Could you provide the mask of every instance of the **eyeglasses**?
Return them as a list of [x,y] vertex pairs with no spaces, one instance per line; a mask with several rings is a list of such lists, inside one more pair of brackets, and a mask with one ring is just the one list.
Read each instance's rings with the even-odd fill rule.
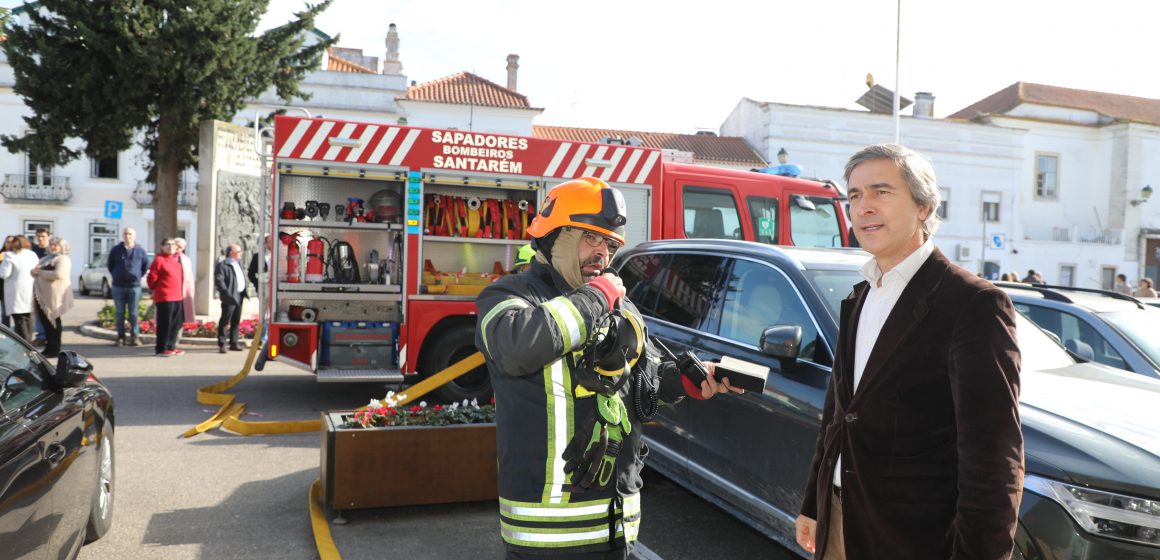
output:
[[176,243],[172,242],[165,242],[167,243],[163,243],[163,245],[170,246],[168,245],[176,246]]
[[614,253],[620,249],[622,245],[619,241],[590,231],[584,230],[582,233],[582,238],[588,246],[595,248],[605,245],[610,253]]

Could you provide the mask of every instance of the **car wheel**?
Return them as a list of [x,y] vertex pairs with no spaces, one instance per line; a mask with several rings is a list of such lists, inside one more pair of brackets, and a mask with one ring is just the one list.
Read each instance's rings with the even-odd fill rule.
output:
[[111,288],[107,280],[102,279],[101,288],[102,297],[106,299],[111,298]]
[[[467,357],[476,352],[474,327],[462,325],[448,329],[432,338],[432,342],[423,349],[423,361],[420,370],[423,377],[428,377]],[[493,393],[486,364],[476,368],[434,390],[430,394],[445,402],[458,402],[464,400],[478,399],[480,403],[489,402]]]
[[89,295],[90,292],[85,284],[83,276],[79,276],[78,279],[78,283],[79,291],[80,295],[85,296]]
[[89,543],[97,540],[104,536],[110,528],[112,523],[113,505],[115,484],[114,477],[114,448],[113,425],[106,419],[98,449],[98,472],[95,483],[91,508],[85,536],[85,542]]

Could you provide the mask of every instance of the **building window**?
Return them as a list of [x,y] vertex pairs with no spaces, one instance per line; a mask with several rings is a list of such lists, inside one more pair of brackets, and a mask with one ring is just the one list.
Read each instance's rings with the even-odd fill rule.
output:
[[115,155],[111,157],[100,159],[90,158],[91,169],[90,173],[90,177],[94,178],[111,179],[118,179],[118,157]]
[[1113,290],[1115,283],[1115,277],[1117,273],[1117,268],[1113,266],[1101,266],[1101,288],[1105,290]]
[[936,215],[942,220],[944,221],[948,219],[949,193],[949,189],[939,187],[940,199],[939,205],[936,211]]
[[1059,285],[1071,287],[1075,285],[1074,281],[1076,266],[1072,264],[1061,264],[1059,268]]
[[1000,221],[1000,216],[1001,194],[996,192],[982,192],[982,219],[986,222],[995,223]]
[[1035,197],[1054,200],[1058,198],[1058,177],[1059,159],[1058,155],[1044,154],[1036,154],[1036,176]]

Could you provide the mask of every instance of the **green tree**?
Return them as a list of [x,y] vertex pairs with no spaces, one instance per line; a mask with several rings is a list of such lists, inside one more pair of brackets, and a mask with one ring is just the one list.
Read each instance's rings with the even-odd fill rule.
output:
[[[337,36],[305,47],[304,34],[314,28],[314,20],[333,0],[305,6],[292,21],[259,34],[254,34],[269,0],[42,0],[26,9],[30,24],[23,26],[13,17],[4,28],[8,40],[0,43],[15,73],[15,89],[33,113],[24,119],[30,131],[22,136],[0,135],[0,143],[12,152],[23,152],[44,167],[60,165],[83,155],[99,159],[110,157],[138,142],[148,155],[147,168],[155,186],[155,240],[176,235],[178,181],[181,170],[196,164],[199,123],[207,119],[229,120],[251,100],[272,86],[283,100],[309,97],[298,88],[303,75],[318,67],[323,51],[337,40]],[[70,138],[81,138],[84,147],[70,148],[64,142]]]

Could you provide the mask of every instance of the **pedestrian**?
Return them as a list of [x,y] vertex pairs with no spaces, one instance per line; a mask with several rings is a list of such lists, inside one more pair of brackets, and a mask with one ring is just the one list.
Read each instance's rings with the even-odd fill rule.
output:
[[215,268],[214,281],[221,303],[221,316],[217,326],[218,353],[226,353],[227,335],[227,326],[229,349],[233,351],[241,351],[238,341],[238,332],[247,285],[241,266],[242,250],[239,244],[230,244],[227,249],[226,258],[216,264]]
[[[265,251],[255,251],[250,260],[247,272],[247,277],[251,286],[255,297],[261,298],[260,285],[268,279],[269,264],[273,253],[273,238],[267,233],[264,238]],[[261,318],[264,324],[269,324],[269,309],[265,309]],[[267,330],[262,328],[261,343],[265,344],[267,336]],[[259,261],[261,258],[261,265],[259,268]],[[260,303],[260,308],[264,305]]]
[[1116,275],[1113,290],[1118,293],[1126,295],[1132,295],[1133,289],[1127,281],[1127,276],[1121,273]]
[[[706,364],[710,376],[698,386],[682,377],[671,362],[662,362],[655,347],[648,340],[639,311],[625,297],[624,286],[615,274],[602,273],[616,251],[625,243],[625,208],[622,194],[599,179],[587,177],[559,184],[549,192],[542,211],[527,229],[537,253],[527,272],[501,278],[483,290],[476,302],[479,311],[476,345],[485,356],[495,393],[501,527],[508,558],[626,558],[639,532],[642,458],[642,422],[650,420],[658,402],[675,403],[688,394],[703,400],[731,387],[714,382],[712,364]],[[594,345],[599,333],[609,333],[602,343]]]
[[117,335],[115,346],[119,347],[126,344],[126,321],[128,322],[129,346],[141,346],[139,333],[139,306],[141,298],[141,279],[147,275],[149,265],[148,257],[144,248],[135,242],[135,230],[131,227],[125,227],[122,232],[123,242],[116,245],[110,250],[107,260],[107,267],[112,280],[111,293],[113,297]]
[[1158,293],[1153,287],[1153,283],[1151,279],[1147,277],[1139,278],[1138,289],[1131,294],[1135,297],[1140,298],[1154,298],[1158,297]]
[[797,526],[797,542],[822,560],[883,558],[1008,560],[1012,553],[1023,478],[1023,444],[1018,411],[1020,355],[1016,340],[1014,307],[1003,290],[952,263],[934,245],[932,236],[938,224],[939,190],[932,166],[923,156],[901,145],[870,145],[852,156],[844,168],[852,220],[860,245],[873,255],[862,268],[864,279],[842,303],[835,361],[828,386],[816,448]]
[[[12,327],[11,320],[7,310],[5,290],[4,288],[5,280],[0,277],[0,323],[7,327]],[[10,235],[4,239],[2,247],[0,247],[0,262],[4,259],[6,253],[10,250],[14,237]]]
[[153,292],[156,332],[155,355],[165,357],[184,354],[184,351],[176,347],[178,333],[183,323],[183,302],[182,289],[183,275],[181,262],[176,252],[176,245],[172,238],[165,238],[158,253],[151,264],[147,276],[147,284]]
[[36,302],[36,311],[45,329],[46,343],[43,352],[46,357],[55,358],[61,353],[62,324],[61,317],[74,306],[71,283],[71,269],[70,244],[62,238],[54,237],[49,242],[48,253],[31,272],[34,279],[34,294]]
[[183,315],[182,324],[177,328],[178,344],[179,347],[184,328],[185,321],[196,323],[196,316],[194,306],[195,282],[192,267],[192,260],[185,254],[186,246],[186,240],[180,237],[174,238],[175,248],[175,253],[180,260],[182,267],[182,305]]
[[[48,254],[49,243],[52,236],[50,231],[45,228],[36,228],[34,236],[36,241],[33,247],[33,251],[38,259],[44,259]],[[39,314],[34,316],[35,339],[32,345],[40,347],[44,346],[46,342],[46,332],[45,327],[41,322]]]
[[1042,277],[1040,273],[1033,269],[1029,269],[1026,277],[1021,280],[1021,282],[1029,284],[1045,284]]
[[34,298],[34,279],[30,273],[37,265],[39,261],[27,237],[21,235],[15,237],[4,259],[0,261],[0,278],[4,279],[6,313],[10,316],[15,333],[32,345],[34,339],[34,330],[32,317]]

